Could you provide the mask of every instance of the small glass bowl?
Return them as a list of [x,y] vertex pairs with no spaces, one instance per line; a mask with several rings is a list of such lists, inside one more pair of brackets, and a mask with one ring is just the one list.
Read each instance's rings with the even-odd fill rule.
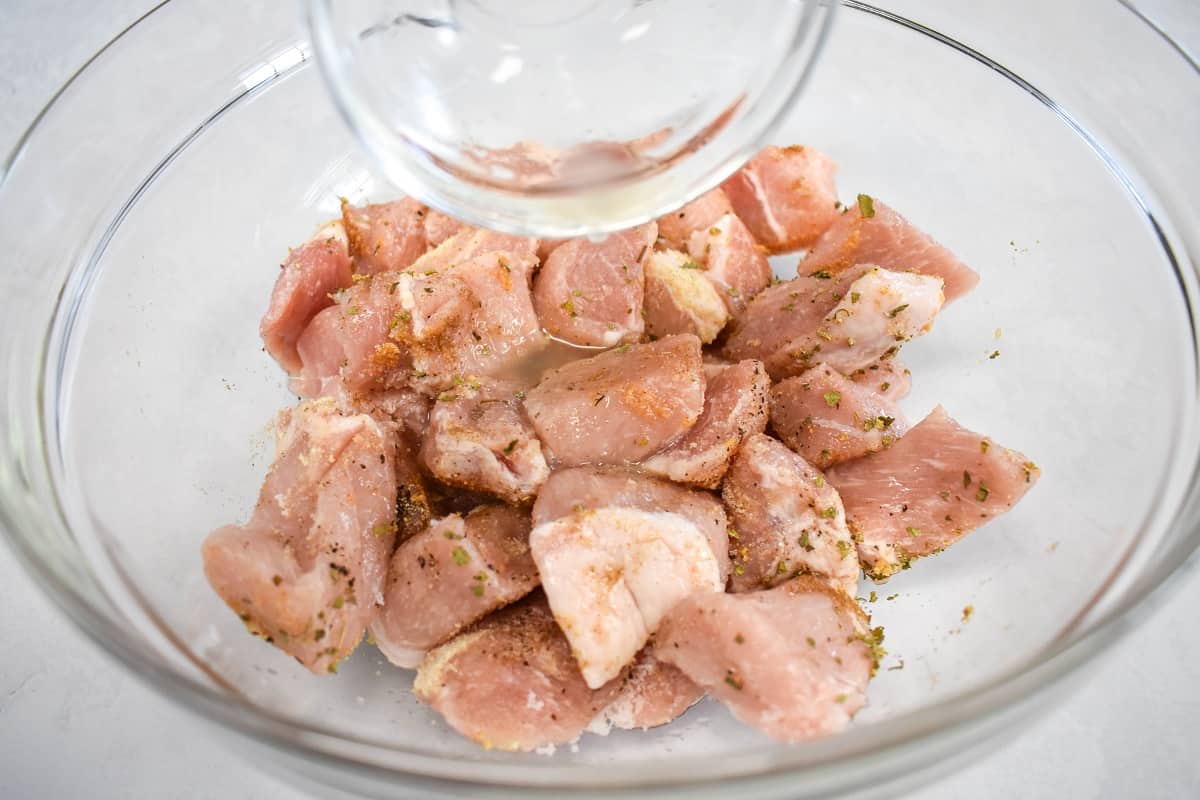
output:
[[[1092,3],[1083,17],[1061,4],[896,0],[883,7],[848,2],[816,76],[773,140],[812,144],[839,160],[842,198],[865,191],[893,205],[947,244],[983,276],[976,293],[943,311],[932,334],[904,348],[915,386],[903,406],[914,419],[939,402],[964,423],[1030,455],[1045,470],[1041,482],[1014,511],[882,586],[861,585],[891,653],[870,690],[870,705],[843,734],[794,746],[772,743],[707,700],[664,729],[585,738],[550,755],[485,752],[453,734],[410,695],[411,676],[363,645],[335,676],[314,676],[246,632],[204,582],[198,548],[207,531],[248,514],[271,454],[266,426],[274,410],[295,401],[257,339],[257,324],[285,250],[337,212],[340,195],[356,201],[390,197],[330,103],[294,9],[274,2],[171,0],[97,54],[46,109],[1,174],[0,237],[8,264],[0,273],[0,525],[34,576],[82,630],[159,691],[227,731],[239,751],[305,786],[382,796],[825,796],[839,792],[890,793],[969,760],[1049,706],[1079,671],[1139,620],[1198,545],[1197,267],[1200,263],[1200,164],[1191,156],[1200,134],[1200,77],[1193,66],[1121,3]],[[795,274],[795,256],[774,260],[781,277]]]
[[340,111],[383,175],[406,193],[462,219],[494,228],[540,236],[560,237],[620,229],[644,222],[715,186],[752,155],[790,109],[814,65],[838,8],[832,0],[705,0],[525,0],[519,4],[494,0],[307,0],[308,18],[315,53]]

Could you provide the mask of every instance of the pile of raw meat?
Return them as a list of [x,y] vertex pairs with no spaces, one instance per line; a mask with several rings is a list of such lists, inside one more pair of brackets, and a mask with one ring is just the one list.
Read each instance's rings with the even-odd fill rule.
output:
[[[261,325],[263,340],[304,400],[277,417],[277,453],[249,523],[212,532],[202,548],[207,579],[248,628],[317,673],[331,673],[367,636],[395,665],[417,669],[413,690],[456,730],[486,747],[525,750],[574,741],[586,728],[644,728],[668,723],[708,693],[744,722],[788,742],[836,732],[864,705],[883,639],[854,599],[860,570],[879,582],[1013,507],[1040,474],[1026,458],[960,426],[940,408],[911,425],[896,405],[911,383],[897,355],[904,342],[929,331],[940,308],[974,288],[978,275],[889,207],[865,194],[846,207],[836,200],[833,161],[807,147],[770,147],[723,185],[659,220],[597,240],[538,241],[471,227],[408,199],[344,210],[286,258]],[[767,256],[803,249],[795,279],[774,281]]]

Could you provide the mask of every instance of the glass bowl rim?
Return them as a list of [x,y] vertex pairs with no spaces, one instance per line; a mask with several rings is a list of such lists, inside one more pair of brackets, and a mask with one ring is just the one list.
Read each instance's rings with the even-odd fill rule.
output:
[[[375,769],[392,776],[404,775],[451,785],[531,790],[694,787],[699,781],[746,781],[796,773],[813,768],[842,768],[866,758],[899,751],[996,719],[1022,701],[1039,696],[1121,639],[1200,563],[1200,531],[1192,521],[1185,541],[1171,552],[1179,558],[1164,567],[1161,560],[1140,577],[1155,576],[1156,580],[1130,586],[1103,614],[1015,666],[966,691],[832,740],[840,746],[829,758],[798,758],[813,751],[810,747],[793,748],[786,757],[738,771],[725,771],[729,760],[723,759],[721,776],[622,770],[618,782],[607,765],[553,764],[538,765],[472,762],[474,775],[451,774],[441,766],[465,763],[455,758],[437,757],[354,739],[248,703],[179,672],[141,644],[141,638],[115,626],[80,591],[46,563],[22,533],[6,497],[0,496],[0,529],[28,573],[33,576],[42,590],[89,639],[168,699],[236,732],[286,752],[323,759],[344,767]],[[1046,95],[1012,71],[965,44],[911,20],[857,0],[841,0],[845,6],[878,16],[945,44],[1004,76],[1049,108],[1106,161],[1106,166],[1155,223],[1144,198],[1124,170],[1080,123]],[[75,71],[38,114],[0,167],[0,188],[48,114],[97,59],[172,0],[163,0],[120,32]],[[1192,454],[1186,488],[1166,525],[1173,528],[1188,524],[1187,512],[1200,502],[1200,454]],[[387,767],[354,757],[345,746],[381,749],[408,762],[402,767]],[[43,447],[49,446],[44,418],[39,415],[34,428]],[[1120,1],[1142,25],[1163,34],[1150,20]],[[46,352],[38,363],[38,389],[45,388]],[[1167,39],[1200,78],[1200,67]],[[690,765],[697,757],[672,758],[677,765]],[[61,506],[51,509],[63,525]]]

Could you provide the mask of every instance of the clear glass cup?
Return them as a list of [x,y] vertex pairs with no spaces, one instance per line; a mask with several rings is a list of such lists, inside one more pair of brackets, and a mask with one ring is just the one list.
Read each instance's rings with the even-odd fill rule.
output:
[[552,237],[611,231],[644,222],[717,185],[757,150],[791,108],[814,67],[838,8],[832,0],[705,0],[528,0],[518,3],[489,0],[307,0],[313,48],[339,110],[382,174],[403,191],[455,216],[496,229]]
[[[331,106],[294,7],[269,0],[170,0],[97,55],[46,109],[0,174],[0,528],[37,581],[87,635],[161,693],[217,726],[237,752],[325,797],[339,790],[381,797],[543,796],[820,797],[849,792],[887,795],[983,754],[1067,693],[1084,669],[1141,620],[1200,545],[1200,398],[1197,363],[1200,178],[1200,74],[1167,42],[1118,2],[891,0],[884,8],[848,2],[811,85],[774,134],[775,143],[811,143],[839,160],[842,199],[871,192],[934,233],[982,275],[978,290],[940,315],[934,332],[904,349],[915,387],[902,405],[913,419],[939,401],[966,424],[1030,454],[1045,470],[1041,482],[1013,512],[888,582],[870,608],[891,652],[853,726],[836,736],[791,747],[769,742],[707,700],[665,729],[586,738],[549,756],[485,752],[451,733],[409,694],[411,678],[364,645],[334,676],[314,676],[247,633],[204,581],[198,547],[208,531],[247,514],[271,454],[267,424],[275,410],[294,401],[279,370],[261,350],[256,328],[285,250],[337,213],[340,195],[356,202],[392,196]],[[796,273],[792,257],[773,260],[780,277]]]

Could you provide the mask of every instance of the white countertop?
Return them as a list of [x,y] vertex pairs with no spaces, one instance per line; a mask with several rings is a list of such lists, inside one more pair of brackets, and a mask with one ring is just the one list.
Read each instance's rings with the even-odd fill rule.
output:
[[[0,546],[0,586],[5,587],[6,609],[0,616],[0,640],[5,646],[0,662],[0,798],[288,798],[301,796],[228,751],[214,733],[130,675],[77,632],[22,571],[7,550]],[[983,761],[913,795],[914,800],[1029,798],[1200,798],[1200,629],[1192,612],[1200,603],[1200,570],[1193,570],[1148,624],[1128,637],[1050,714]],[[47,99],[87,57],[154,3],[145,0],[0,0],[0,154],[7,153]],[[1136,4],[1195,52],[1200,52],[1200,3],[1195,0],[1144,0]]]

